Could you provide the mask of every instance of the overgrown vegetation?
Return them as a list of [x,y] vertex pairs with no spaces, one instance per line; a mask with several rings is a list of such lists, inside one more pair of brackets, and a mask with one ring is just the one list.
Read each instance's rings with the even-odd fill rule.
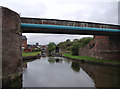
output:
[[48,45],[47,49],[49,53],[50,56],[53,50],[54,51],[56,47],[56,44],[54,42],[50,42]]
[[74,55],[78,55],[79,48],[82,48],[94,39],[91,37],[85,37],[81,39],[75,39],[72,41],[70,41],[69,39],[65,40],[67,41],[61,42],[57,45],[62,51],[63,52],[70,52]]
[[78,43],[74,43],[72,46],[71,53],[72,51],[72,55],[78,55],[79,48],[79,44]]

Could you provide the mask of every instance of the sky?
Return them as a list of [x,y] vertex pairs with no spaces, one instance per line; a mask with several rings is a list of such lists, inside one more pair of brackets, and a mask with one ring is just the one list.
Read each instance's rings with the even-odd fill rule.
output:
[[[20,14],[21,17],[27,17],[42,18],[55,19],[68,20],[81,21],[94,22],[112,24],[118,24],[118,1],[120,0],[1,0],[0,2],[0,6],[8,7],[9,8],[15,11]],[[44,44],[48,44],[50,42],[54,42],[57,44],[62,41],[65,41],[66,39],[70,39],[72,40],[76,38],[81,39],[79,38],[86,37],[92,37],[89,35],[77,35],[59,34],[35,34],[31,33],[25,34],[25,33],[22,35],[26,35],[28,39],[28,44],[33,44],[38,43],[42,45]]]

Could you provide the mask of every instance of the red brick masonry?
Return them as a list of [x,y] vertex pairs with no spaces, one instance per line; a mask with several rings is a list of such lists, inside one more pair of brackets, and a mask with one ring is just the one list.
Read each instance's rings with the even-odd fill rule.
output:
[[116,60],[120,60],[120,37],[118,36],[95,36],[93,41],[88,44],[82,49],[79,50],[79,55],[82,56],[87,56],[94,57],[100,59]]

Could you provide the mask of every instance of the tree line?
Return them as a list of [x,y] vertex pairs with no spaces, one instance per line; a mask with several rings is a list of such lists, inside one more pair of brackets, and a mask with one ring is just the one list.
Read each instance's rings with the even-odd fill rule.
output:
[[53,43],[55,42],[51,42],[48,44],[48,48],[47,49],[50,54],[57,49],[55,48],[57,47],[62,51],[59,53],[64,53],[68,52],[72,54],[73,55],[78,55],[79,49],[81,49],[86,45],[93,40],[93,37],[86,37],[79,39],[75,39],[72,41],[69,39],[66,40],[66,41],[58,43],[58,44]]

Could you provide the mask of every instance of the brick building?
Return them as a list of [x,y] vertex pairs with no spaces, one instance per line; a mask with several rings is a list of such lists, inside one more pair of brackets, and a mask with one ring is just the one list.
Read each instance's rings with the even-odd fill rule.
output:
[[22,49],[28,48],[27,47],[27,37],[26,36],[22,36]]

